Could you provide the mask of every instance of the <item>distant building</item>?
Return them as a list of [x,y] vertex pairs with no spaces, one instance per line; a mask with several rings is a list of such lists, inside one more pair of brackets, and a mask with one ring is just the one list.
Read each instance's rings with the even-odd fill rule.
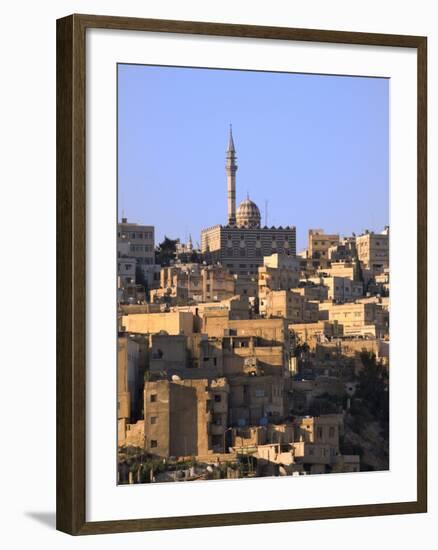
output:
[[291,324],[288,326],[292,334],[295,346],[305,343],[309,345],[311,349],[314,349],[317,343],[326,341],[329,339],[343,336],[343,326],[336,321],[331,322],[327,321],[319,321],[315,323]]
[[389,313],[380,305],[375,303],[359,302],[353,303],[337,304],[330,302],[324,302],[319,304],[320,320],[336,321],[343,326],[343,330],[344,336],[357,336],[382,337],[389,332]]
[[122,221],[118,225],[117,243],[118,253],[118,259],[125,257],[131,258],[135,258],[138,266],[141,270],[149,288],[157,288],[159,284],[159,276],[160,266],[155,266],[155,253],[154,226],[149,226],[128,222],[127,218],[122,218]]
[[133,257],[118,257],[118,276],[120,280],[120,287],[125,288],[131,285],[136,285],[136,271],[137,259]]
[[276,253],[296,255],[296,230],[295,226],[277,227],[262,227],[260,211],[256,204],[247,197],[236,210],[236,173],[237,169],[235,148],[231,129],[230,131],[226,162],[228,193],[228,225],[216,225],[203,230],[201,234],[201,250],[204,257],[209,263],[219,262],[233,273],[242,274],[257,274],[257,268],[263,264],[263,257]]
[[325,267],[318,272],[323,275],[327,275],[333,277],[339,277],[348,278],[351,280],[358,281],[360,275],[359,271],[359,267],[357,261],[339,261],[335,262],[331,262],[330,267]]
[[200,258],[200,251],[194,248],[191,235],[190,234],[187,243],[180,242],[180,239],[177,239],[175,251],[175,259],[180,262],[185,263],[196,261]]
[[328,257],[332,262],[337,261],[353,261],[357,256],[356,244],[356,240],[355,236],[345,238],[338,244],[331,246],[328,250]]
[[235,278],[227,269],[220,265],[210,265],[210,266],[194,263],[176,264],[172,266],[161,268],[160,277],[160,288],[151,293],[151,301],[155,301],[166,300],[170,303],[177,305],[187,303],[188,300],[198,302],[219,301],[230,298],[235,295]]
[[347,277],[334,276],[322,277],[317,277],[311,278],[308,280],[316,284],[325,286],[328,290],[328,299],[338,302],[345,302],[354,300],[363,296],[363,284],[359,281],[354,281]]
[[271,291],[284,290],[289,290],[298,285],[300,270],[300,266],[298,258],[291,256],[276,253],[269,256],[264,257],[263,262],[263,266],[258,267],[258,293],[260,313],[266,315],[266,303],[268,295]]
[[384,271],[384,269],[389,267],[389,230],[388,228],[382,233],[366,232],[362,235],[356,237],[357,254],[364,267],[370,269],[375,273],[380,273]]
[[339,234],[326,234],[323,229],[310,229],[308,233],[308,257],[314,259],[323,259],[327,260],[329,257],[329,249],[339,244]]
[[124,331],[142,334],[154,334],[164,330],[169,334],[183,334],[190,335],[193,331],[193,314],[189,312],[171,311],[173,312],[147,313],[135,313],[122,316],[121,325]]
[[286,319],[290,322],[300,323],[307,322],[317,322],[319,317],[319,311],[317,302],[308,301],[305,297],[298,293],[288,290],[269,291],[263,302],[263,313],[268,317],[281,317]]

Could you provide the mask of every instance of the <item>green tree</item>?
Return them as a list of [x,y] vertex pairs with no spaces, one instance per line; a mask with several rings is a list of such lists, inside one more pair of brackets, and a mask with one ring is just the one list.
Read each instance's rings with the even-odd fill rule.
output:
[[201,263],[201,259],[202,259],[199,253],[195,250],[190,254],[189,261],[192,263]]
[[176,245],[178,241],[168,238],[166,235],[164,239],[156,248],[155,255],[156,263],[162,266],[169,266],[171,261],[175,259],[176,249]]
[[388,377],[387,370],[381,364],[377,362],[375,354],[363,351],[360,355],[363,367],[359,374],[359,386],[356,396],[362,399],[371,414],[382,423],[386,424],[389,418],[389,398],[387,385]]

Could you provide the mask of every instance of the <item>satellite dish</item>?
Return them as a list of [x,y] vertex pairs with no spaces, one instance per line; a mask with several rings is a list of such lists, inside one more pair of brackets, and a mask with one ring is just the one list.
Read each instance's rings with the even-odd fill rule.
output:
[[181,381],[182,379],[179,375],[175,374],[173,374],[171,378],[173,382],[174,381]]

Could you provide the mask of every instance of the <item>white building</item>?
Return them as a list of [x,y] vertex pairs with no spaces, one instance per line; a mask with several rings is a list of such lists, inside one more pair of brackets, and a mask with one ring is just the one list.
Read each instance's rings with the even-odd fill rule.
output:
[[136,264],[141,270],[149,289],[159,287],[160,266],[155,265],[155,253],[154,226],[149,226],[128,222],[127,218],[122,218],[122,220],[118,225],[117,245],[118,253],[118,261],[122,258],[135,258]]

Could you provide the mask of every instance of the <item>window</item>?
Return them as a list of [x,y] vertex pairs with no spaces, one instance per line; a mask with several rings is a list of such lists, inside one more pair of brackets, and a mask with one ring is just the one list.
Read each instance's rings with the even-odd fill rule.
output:
[[153,416],[151,417],[150,418],[150,424],[156,424],[157,422],[158,417],[157,416]]
[[159,445],[158,444],[157,440],[151,440],[150,442],[150,446],[151,448],[155,448]]
[[214,397],[215,402],[217,402],[217,403],[221,402],[221,395],[219,394],[215,394]]
[[157,394],[155,393],[156,394],[151,394],[150,397],[150,402],[156,402],[157,400]]
[[318,427],[317,430],[317,437],[318,439],[322,439],[323,435],[322,427]]
[[330,438],[334,438],[335,436],[335,429],[334,427],[330,427],[329,430],[329,436]]

